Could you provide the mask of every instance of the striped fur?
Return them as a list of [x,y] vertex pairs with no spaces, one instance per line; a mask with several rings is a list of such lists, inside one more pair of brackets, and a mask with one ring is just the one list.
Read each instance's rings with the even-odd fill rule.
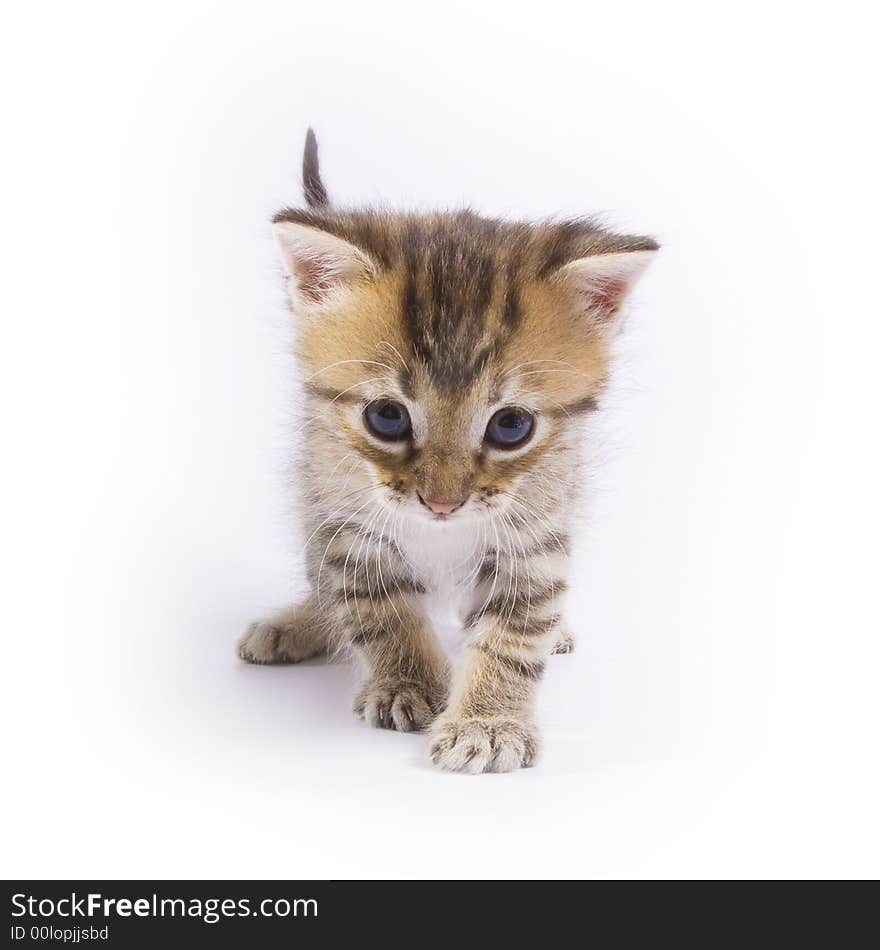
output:
[[[291,307],[296,316],[298,358],[305,372],[303,434],[309,449],[302,474],[309,599],[249,629],[239,647],[242,658],[254,662],[294,662],[350,644],[364,659],[367,673],[354,707],[371,725],[408,731],[431,727],[431,757],[440,767],[467,772],[502,771],[530,765],[539,749],[531,708],[550,652],[571,650],[572,638],[563,619],[568,570],[569,526],[578,495],[583,418],[597,407],[608,378],[610,347],[622,301],[657,244],[650,238],[615,234],[586,219],[528,224],[488,219],[469,211],[425,215],[331,209],[318,167],[316,142],[310,131],[303,162],[307,210],[283,209],[274,219],[276,236],[290,281]],[[455,671],[431,630],[428,605],[438,600],[457,609],[468,639]],[[405,407],[413,423],[410,436],[392,443],[373,434],[365,420],[365,407],[374,400],[391,400]],[[517,407],[535,419],[531,435],[513,449],[498,448],[485,438],[488,420],[503,407]],[[460,506],[452,515],[431,514],[424,499]]]

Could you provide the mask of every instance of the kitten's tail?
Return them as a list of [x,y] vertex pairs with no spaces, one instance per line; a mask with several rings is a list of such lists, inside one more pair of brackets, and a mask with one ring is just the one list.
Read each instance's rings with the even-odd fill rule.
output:
[[309,208],[315,208],[326,207],[329,203],[328,194],[320,176],[317,140],[313,128],[308,128],[306,136],[303,157],[302,169],[303,189],[306,203]]

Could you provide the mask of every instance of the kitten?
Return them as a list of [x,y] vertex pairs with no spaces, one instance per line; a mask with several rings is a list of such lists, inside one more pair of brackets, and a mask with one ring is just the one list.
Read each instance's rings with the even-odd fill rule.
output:
[[[582,421],[595,408],[608,378],[610,350],[623,300],[659,246],[652,238],[615,234],[586,219],[530,224],[489,219],[472,213],[395,214],[331,209],[319,171],[316,139],[309,129],[302,165],[307,210],[285,209],[274,216],[274,232],[289,282],[308,408],[303,434],[309,449],[302,474],[311,592],[303,602],[249,628],[239,646],[240,657],[254,663],[295,663],[350,643],[364,658],[367,674],[353,704],[371,726],[409,732],[430,727],[430,756],[441,768],[472,773],[510,770],[531,765],[539,746],[532,710],[548,654],[573,648],[563,611],[569,555],[569,527],[578,492]],[[460,666],[454,672],[428,621],[428,605],[439,602],[458,611],[467,637]]]

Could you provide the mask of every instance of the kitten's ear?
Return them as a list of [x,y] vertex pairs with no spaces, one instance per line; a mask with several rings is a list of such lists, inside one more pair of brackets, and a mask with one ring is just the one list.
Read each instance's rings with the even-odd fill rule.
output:
[[370,257],[355,245],[315,227],[288,221],[278,221],[273,224],[273,232],[286,272],[292,279],[294,296],[303,307],[321,306],[331,301],[357,281],[374,273],[375,269]]
[[601,329],[613,329],[617,322],[616,317],[623,303],[637,281],[644,272],[656,253],[655,248],[593,255],[577,259],[563,266],[557,273],[557,278],[565,282],[572,291],[577,306],[590,326]]

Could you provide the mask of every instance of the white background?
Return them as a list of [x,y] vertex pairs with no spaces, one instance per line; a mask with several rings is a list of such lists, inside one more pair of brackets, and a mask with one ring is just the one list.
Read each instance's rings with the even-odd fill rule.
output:
[[[2,278],[4,846],[4,876],[259,877],[877,876],[877,637],[877,246],[876,35],[860,4],[508,3],[325,3],[35,4],[7,14],[0,53],[4,105]],[[298,155],[307,123],[318,129],[327,184],[339,201],[414,206],[470,204],[490,214],[604,213],[613,224],[657,234],[664,248],[634,300],[615,392],[596,438],[589,518],[575,572],[576,654],[552,659],[540,704],[547,752],[531,771],[475,778],[437,773],[426,760],[423,738],[370,730],[349,713],[354,671],[342,664],[260,669],[238,663],[232,647],[245,623],[290,600],[301,581],[286,469],[298,449],[288,326],[267,220],[279,205],[299,202]]]

